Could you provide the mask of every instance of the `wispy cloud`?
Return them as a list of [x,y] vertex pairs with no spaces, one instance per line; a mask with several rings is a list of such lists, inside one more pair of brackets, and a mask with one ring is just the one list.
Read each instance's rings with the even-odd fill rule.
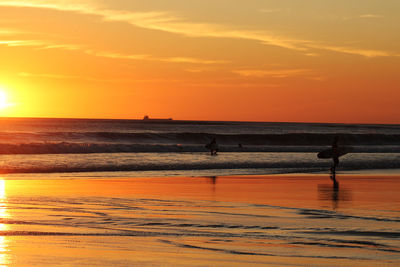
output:
[[77,50],[82,51],[87,54],[93,56],[114,59],[139,60],[157,61],[175,63],[202,64],[221,64],[228,63],[228,61],[218,60],[203,59],[199,58],[187,57],[155,57],[150,55],[142,54],[125,54],[114,52],[101,51],[97,51],[92,49],[87,49],[81,45],[69,44],[56,44],[49,41],[39,40],[0,40],[0,45],[4,45],[12,47],[20,47],[27,46],[34,47],[37,49],[57,49],[70,50],[74,51]]
[[283,86],[283,84],[269,83],[246,82],[241,81],[229,82],[221,81],[223,82],[212,82],[214,83],[206,82],[189,82],[185,84],[188,86],[204,88],[226,88],[230,89],[235,88],[257,88],[261,89],[272,88],[278,88]]
[[203,64],[220,64],[227,63],[227,61],[217,60],[211,60],[189,57],[155,57],[150,55],[142,54],[125,54],[113,52],[98,51],[92,50],[85,50],[86,53],[90,55],[115,59],[120,59],[139,60],[158,61],[176,63],[180,63]]
[[314,44],[310,46],[316,49],[318,49],[325,50],[342,53],[346,54],[357,55],[369,58],[380,57],[398,57],[399,55],[395,53],[391,53],[386,51],[380,50],[361,49],[348,47],[344,46],[340,46],[320,45]]
[[373,14],[372,13],[368,14],[354,15],[352,16],[344,17],[343,20],[349,20],[366,19],[377,19],[384,18],[384,16],[379,14]]
[[43,45],[38,49],[57,49],[70,50],[74,51],[75,50],[80,50],[84,48],[80,45],[70,44],[54,44],[48,43]]
[[128,77],[130,76],[125,77],[109,79],[105,78],[100,78],[87,76],[73,75],[56,74],[50,73],[39,73],[21,72],[17,74],[21,77],[30,78],[60,79],[58,80],[83,80],[93,82],[97,82],[120,83],[160,83],[184,83],[189,84],[194,81],[189,80],[179,79],[162,79],[158,78],[154,79],[142,79],[135,77]]
[[186,72],[195,73],[210,72],[221,71],[221,68],[215,65],[213,66],[209,66],[193,67],[184,69]]
[[267,9],[260,9],[260,12],[265,13],[274,13],[282,11],[282,9],[274,8],[276,9],[269,9],[265,8]]
[[[65,0],[1,0],[0,3],[1,6],[20,7],[42,8],[69,11],[74,11],[78,12],[91,13],[90,11],[96,6],[95,2],[88,0],[85,4],[81,3],[83,1]],[[84,12],[85,9],[89,12]]]
[[44,78],[61,79],[79,79],[83,77],[79,76],[69,75],[51,74],[36,74],[24,72],[21,72],[17,74],[22,77],[35,77]]
[[39,41],[33,40],[0,40],[0,45],[13,46],[39,46],[43,44]]
[[20,34],[21,32],[16,30],[10,29],[6,29],[2,28],[4,29],[0,29],[0,35],[6,36],[11,35]]
[[382,15],[374,14],[362,14],[364,15],[360,15],[359,18],[366,18],[369,19],[367,18],[375,19],[384,17]]
[[[70,11],[85,14],[96,15],[101,17],[106,21],[115,21],[128,23],[134,26],[152,30],[156,30],[192,37],[203,37],[224,38],[253,40],[267,45],[279,47],[297,51],[301,51],[305,54],[309,54],[314,49],[319,49],[367,57],[385,57],[394,56],[392,53],[381,50],[370,50],[362,48],[346,47],[328,44],[322,44],[316,41],[310,40],[304,40],[296,38],[292,38],[271,32],[237,29],[229,26],[206,23],[197,23],[185,21],[178,17],[166,12],[137,12],[108,9],[103,7],[92,1],[89,1],[84,4],[73,0],[65,1],[67,0],[17,0],[19,1],[0,0],[0,6],[9,6],[53,9],[63,11]],[[365,19],[380,16],[372,14],[364,14]],[[175,60],[172,57],[171,61]]]
[[260,78],[265,77],[280,78],[284,78],[296,76],[300,76],[306,74],[310,74],[312,71],[308,69],[288,69],[268,70],[247,69],[245,70],[234,70],[233,73],[235,73],[245,77],[253,77]]
[[196,58],[188,57],[171,57],[167,58],[155,58],[155,60],[157,60],[175,63],[184,63],[203,64],[220,64],[229,63],[229,61],[219,60],[208,60]]
[[12,47],[20,47],[27,46],[34,47],[38,49],[54,49],[59,48],[57,49],[72,50],[78,50],[82,49],[82,46],[71,44],[57,44],[49,41],[41,40],[0,40],[0,45],[4,45]]
[[87,54],[99,57],[102,57],[114,59],[121,59],[140,60],[149,59],[150,57],[149,55],[141,54],[125,54],[113,52],[99,51],[88,49],[84,51]]
[[113,82],[111,83],[118,82],[122,82],[129,81],[129,79],[109,79],[90,77],[86,76],[72,75],[55,74],[45,73],[37,73],[21,72],[17,74],[22,77],[33,78],[43,78],[54,79],[79,80],[83,80],[95,82]]

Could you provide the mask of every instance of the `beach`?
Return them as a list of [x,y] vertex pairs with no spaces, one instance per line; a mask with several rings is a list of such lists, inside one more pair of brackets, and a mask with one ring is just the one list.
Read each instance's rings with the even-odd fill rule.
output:
[[66,178],[51,179],[6,177],[0,181],[1,212],[0,261],[1,266],[76,266],[80,265],[125,266],[214,266],[243,265],[300,266],[395,266],[400,264],[400,217],[399,174],[338,174],[339,188],[334,188],[327,174],[300,174],[245,176],[197,177],[91,178],[70,179]]
[[[281,266],[394,266],[400,265],[400,189],[400,125],[329,124],[325,123],[276,123],[193,121],[144,122],[140,120],[48,119],[22,119],[2,118],[0,122],[0,266],[241,266],[258,265]],[[333,162],[331,158],[319,158],[318,153],[332,148],[332,140],[338,140],[338,149],[345,148],[348,153],[342,156],[335,175],[340,186],[334,186],[329,173]],[[212,156],[205,146],[213,140],[218,144],[218,154]]]

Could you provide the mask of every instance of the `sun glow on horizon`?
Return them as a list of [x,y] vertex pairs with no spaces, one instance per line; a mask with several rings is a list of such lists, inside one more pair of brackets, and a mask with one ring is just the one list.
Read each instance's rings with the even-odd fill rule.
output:
[[0,110],[1,110],[5,109],[14,105],[15,104],[13,104],[9,102],[9,98],[6,92],[7,92],[7,90],[0,86]]

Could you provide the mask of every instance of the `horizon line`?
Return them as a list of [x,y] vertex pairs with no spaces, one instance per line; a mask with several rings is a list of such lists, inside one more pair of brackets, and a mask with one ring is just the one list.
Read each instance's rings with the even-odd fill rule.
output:
[[[309,124],[338,124],[349,125],[353,124],[358,125],[400,125],[400,123],[373,123],[351,122],[332,122],[310,121],[267,121],[235,120],[216,120],[194,119],[174,119],[165,123],[182,122],[221,122],[244,123],[278,123]],[[143,121],[143,119],[137,118],[105,118],[97,117],[99,118],[81,117],[39,117],[41,116],[35,117],[11,116],[0,116],[0,119],[53,119],[58,120],[56,119],[63,120],[61,119],[68,120],[104,120],[135,121]]]

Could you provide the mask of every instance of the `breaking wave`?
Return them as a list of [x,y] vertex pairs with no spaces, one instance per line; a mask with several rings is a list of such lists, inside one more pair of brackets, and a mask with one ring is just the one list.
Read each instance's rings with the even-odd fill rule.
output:
[[1,133],[0,140],[0,154],[57,154],[80,153],[109,153],[132,152],[201,152],[206,151],[204,145],[215,137],[223,152],[317,152],[330,145],[333,138],[339,136],[341,145],[349,145],[354,147],[354,152],[365,153],[389,153],[400,152],[400,134],[331,134],[309,133],[275,134],[225,134],[169,132],[165,133],[134,133],[112,132],[55,132],[51,133]]

